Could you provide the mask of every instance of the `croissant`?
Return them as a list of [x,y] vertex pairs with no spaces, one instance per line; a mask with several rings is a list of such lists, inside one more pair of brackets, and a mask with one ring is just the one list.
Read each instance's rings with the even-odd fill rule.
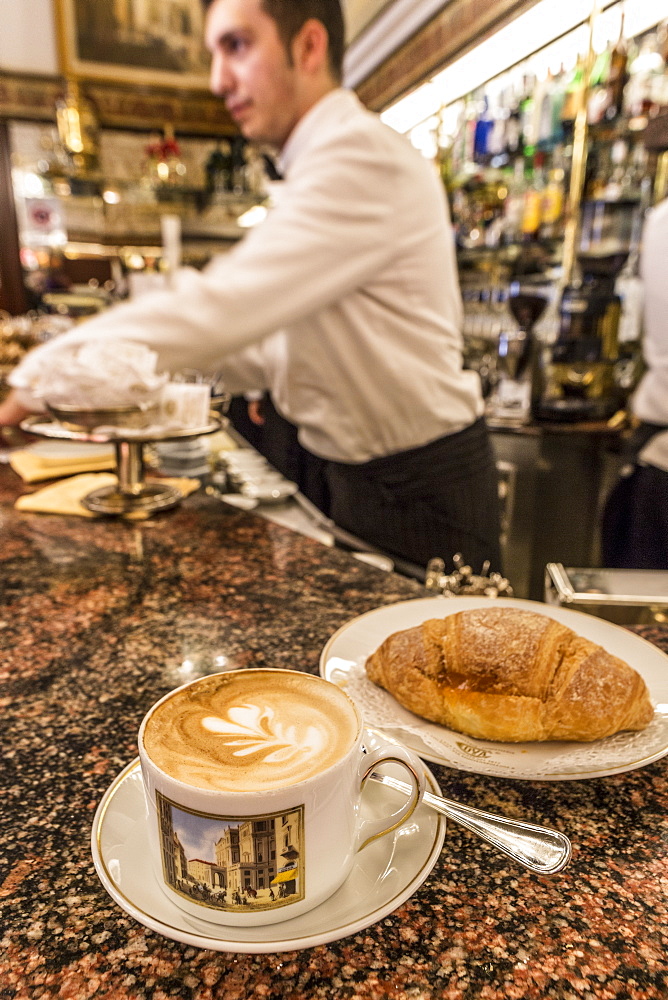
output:
[[366,661],[367,677],[393,695],[401,705],[417,715],[472,737],[507,742],[559,740],[594,741],[624,730],[642,730],[653,718],[653,707],[643,678],[628,664],[552,618],[522,609],[497,606],[459,612],[441,619],[431,619],[418,626],[391,634]]

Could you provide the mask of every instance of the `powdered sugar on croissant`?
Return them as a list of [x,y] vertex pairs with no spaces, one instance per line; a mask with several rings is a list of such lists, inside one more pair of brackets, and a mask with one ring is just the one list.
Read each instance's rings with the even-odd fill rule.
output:
[[407,709],[424,718],[474,737],[507,742],[559,740],[594,741],[624,730],[644,730],[654,715],[648,690],[640,674],[623,661],[552,618],[531,611],[493,605],[426,621],[422,625],[390,635],[366,661],[368,678],[391,693]]

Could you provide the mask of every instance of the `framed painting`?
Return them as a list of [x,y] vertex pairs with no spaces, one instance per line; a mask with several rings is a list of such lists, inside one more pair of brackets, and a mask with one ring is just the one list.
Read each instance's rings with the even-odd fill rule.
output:
[[61,68],[65,75],[82,80],[102,80],[132,85],[203,90],[208,89],[209,57],[204,45],[204,11],[201,0],[55,0]]

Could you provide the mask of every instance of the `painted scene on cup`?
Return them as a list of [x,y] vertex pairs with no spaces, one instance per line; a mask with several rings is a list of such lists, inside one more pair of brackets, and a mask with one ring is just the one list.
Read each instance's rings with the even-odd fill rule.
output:
[[304,899],[304,879],[303,806],[298,806],[288,812],[248,817],[224,817],[188,810],[156,792],[164,881],[179,895],[213,909],[232,912],[250,912],[277,908]]

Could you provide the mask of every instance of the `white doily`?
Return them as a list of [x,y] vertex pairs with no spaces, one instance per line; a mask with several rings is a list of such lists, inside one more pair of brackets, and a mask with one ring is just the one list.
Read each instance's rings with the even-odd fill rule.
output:
[[560,780],[601,776],[639,767],[668,753],[668,705],[657,705],[654,718],[648,727],[640,732],[623,732],[593,743],[559,742],[514,744],[480,740],[457,733],[420,718],[402,707],[393,696],[369,680],[365,670],[363,656],[354,663],[339,664],[327,673],[328,678],[345,689],[361,709],[366,725],[386,732],[428,759],[441,764],[478,773],[525,779]]

